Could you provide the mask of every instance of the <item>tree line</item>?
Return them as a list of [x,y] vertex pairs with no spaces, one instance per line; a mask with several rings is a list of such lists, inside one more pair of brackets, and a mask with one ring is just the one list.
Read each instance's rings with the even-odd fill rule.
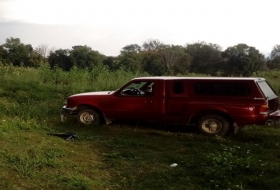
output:
[[82,46],[81,45],[73,46],[72,49],[65,49],[49,50],[47,45],[40,45],[34,49],[31,44],[24,44],[17,38],[10,37],[6,39],[6,42],[0,46],[0,64],[6,65],[8,64],[16,66],[39,67],[42,65],[48,65],[51,69],[60,68],[65,71],[69,71],[74,68],[91,69],[98,66],[104,66],[113,71],[121,68],[127,71],[134,71],[146,72],[152,75],[160,76],[163,75],[173,75],[180,74],[185,75],[188,73],[199,73],[208,74],[214,76],[251,76],[253,72],[267,70],[280,69],[280,45],[275,45],[267,58],[255,48],[246,44],[239,44],[229,47],[223,51],[219,45],[205,42],[198,42],[184,45],[186,46],[165,44],[155,39],[150,39],[146,41],[141,45],[135,44],[128,45],[122,48],[118,56],[106,56],[86,45]]

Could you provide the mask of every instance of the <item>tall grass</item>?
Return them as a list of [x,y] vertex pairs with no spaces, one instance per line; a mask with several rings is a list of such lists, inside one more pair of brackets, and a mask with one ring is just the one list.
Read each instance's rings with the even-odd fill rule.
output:
[[78,91],[89,91],[114,90],[130,80],[132,78],[142,76],[146,76],[148,73],[132,72],[126,72],[125,70],[121,69],[113,72],[108,70],[106,67],[98,66],[91,70],[83,69],[78,69],[74,67],[71,71],[67,72],[62,71],[59,67],[52,70],[46,67],[42,67],[38,70],[41,77],[40,81],[46,84],[56,85],[61,86],[67,86]]
[[[5,171],[0,176],[0,184],[3,189],[105,189],[110,178],[108,171],[104,171],[99,167],[103,166],[97,153],[91,150],[91,143],[83,142],[66,142],[62,139],[47,137],[47,133],[51,131],[70,130],[68,124],[61,124],[59,120],[60,110],[64,100],[68,96],[74,93],[89,91],[106,90],[114,90],[132,78],[146,74],[126,72],[122,69],[112,73],[107,68],[98,67],[90,71],[74,69],[69,72],[64,72],[58,68],[52,70],[44,66],[37,69],[20,67],[6,66],[1,65],[0,70],[1,79],[0,84],[0,143],[2,148],[0,152],[1,169]],[[63,129],[60,127],[64,125]]]
[[[237,135],[226,137],[207,137],[198,135],[182,126],[164,126],[152,123],[147,124],[133,123],[129,125],[118,123],[112,125],[93,128],[77,124],[74,119],[61,124],[59,116],[60,109],[65,98],[71,94],[89,91],[114,90],[135,77],[148,75],[144,73],[138,73],[126,72],[122,69],[112,72],[103,67],[98,67],[91,70],[81,70],[75,68],[68,73],[56,68],[52,70],[45,66],[38,69],[8,66],[0,66],[0,146],[0,164],[2,171],[0,175],[0,185],[2,189],[161,189],[277,189],[280,184],[279,144],[280,130],[277,126],[266,127],[254,126],[248,126],[240,131]],[[266,78],[279,94],[280,93],[279,80],[280,72],[276,71],[255,73],[254,76]],[[50,132],[73,132],[77,134],[79,140],[69,141],[46,134]],[[203,75],[191,73],[187,76],[201,76]],[[174,163],[178,163],[178,167],[169,167]]]
[[[98,67],[90,71],[74,69],[69,72],[65,72],[58,68],[51,70],[45,66],[38,69],[8,66],[2,66],[0,69],[2,76],[0,91],[1,98],[0,99],[0,103],[2,108],[0,112],[7,116],[19,117],[23,119],[43,119],[48,117],[52,114],[57,114],[58,111],[65,98],[70,95],[76,93],[90,91],[115,90],[122,85],[127,82],[132,78],[145,75],[146,74],[126,72],[123,70],[119,70],[115,72],[110,72],[107,68]],[[41,109],[37,109],[39,105]]]

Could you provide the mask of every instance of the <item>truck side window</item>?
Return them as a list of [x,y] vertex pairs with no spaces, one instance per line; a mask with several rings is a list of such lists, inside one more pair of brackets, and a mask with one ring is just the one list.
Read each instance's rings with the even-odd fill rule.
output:
[[182,81],[177,81],[173,83],[172,88],[172,92],[175,94],[182,94],[184,91],[184,86]]
[[138,81],[134,82],[125,87],[120,93],[121,95],[126,96],[152,96],[154,92],[154,82],[150,81]]
[[201,95],[223,96],[246,96],[250,95],[250,86],[246,83],[235,83],[229,82],[225,83],[215,82],[199,82],[194,85],[194,90],[196,94]]

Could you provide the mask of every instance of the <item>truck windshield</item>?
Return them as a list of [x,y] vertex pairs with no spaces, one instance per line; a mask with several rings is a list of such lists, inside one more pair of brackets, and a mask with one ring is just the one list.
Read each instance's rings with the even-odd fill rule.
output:
[[272,99],[277,97],[276,93],[274,91],[269,84],[265,81],[261,81],[259,82],[258,83],[258,84],[264,94],[268,99]]

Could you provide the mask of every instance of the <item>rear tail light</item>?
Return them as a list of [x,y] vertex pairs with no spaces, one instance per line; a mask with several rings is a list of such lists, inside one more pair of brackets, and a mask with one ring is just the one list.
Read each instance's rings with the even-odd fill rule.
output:
[[268,103],[261,105],[260,108],[259,113],[262,114],[268,114],[268,107],[269,109]]

